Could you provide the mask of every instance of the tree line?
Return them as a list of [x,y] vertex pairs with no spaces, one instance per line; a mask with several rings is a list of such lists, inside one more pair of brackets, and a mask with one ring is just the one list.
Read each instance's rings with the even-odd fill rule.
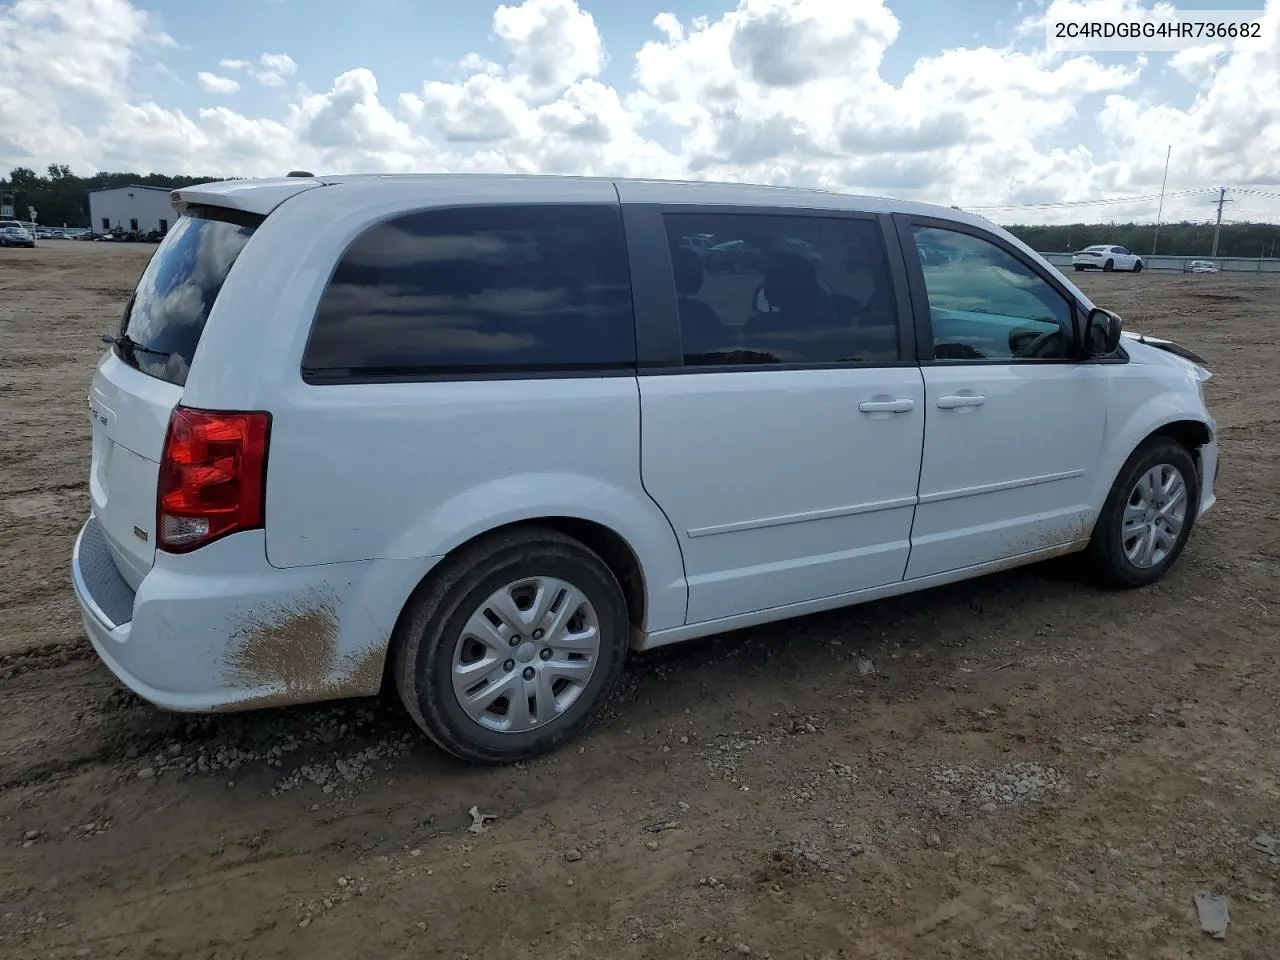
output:
[[[1173,222],[1160,225],[1157,239],[1155,224],[1106,224],[1028,225],[1008,226],[1004,227],[1038,252],[1073,252],[1094,244],[1118,245],[1143,256],[1152,256],[1154,243],[1156,255],[1209,257],[1213,248],[1214,223]],[[1251,258],[1280,256],[1280,224],[1258,223],[1234,223],[1221,225],[1217,256]]]
[[[89,225],[88,195],[89,191],[132,184],[173,188],[225,178],[210,176],[172,176],[153,173],[103,172],[87,177],[75,176],[67,165],[50,164],[44,176],[27,167],[14,167],[6,181],[0,181],[0,191],[13,194],[16,216],[26,220],[28,207],[36,208],[39,223],[60,226],[84,227]],[[1006,229],[1040,252],[1071,252],[1089,245],[1103,243],[1119,245],[1143,255],[1151,255],[1156,228],[1149,224],[1094,224],[1079,223],[1064,225],[1005,225]],[[1263,223],[1232,223],[1221,227],[1218,257],[1266,257],[1280,255],[1280,225]],[[1212,247],[1214,224],[1175,222],[1160,225],[1157,253],[1193,257],[1209,257]]]
[[13,197],[14,212],[17,219],[27,220],[29,207],[36,210],[37,222],[52,226],[86,227],[90,225],[88,199],[89,191],[133,184],[169,188],[181,187],[225,178],[213,176],[171,176],[153,173],[145,174],[126,172],[100,172],[88,177],[75,176],[67,165],[50,163],[44,176],[27,167],[14,167],[6,180],[0,180],[0,192]]

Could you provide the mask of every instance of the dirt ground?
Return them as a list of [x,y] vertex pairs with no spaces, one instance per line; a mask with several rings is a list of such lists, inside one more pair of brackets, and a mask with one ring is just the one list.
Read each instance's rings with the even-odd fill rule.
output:
[[[1207,356],[1216,374],[1207,390],[1223,436],[1220,500],[1167,580],[1142,592],[1106,593],[1080,584],[1068,560],[634,658],[608,715],[581,744],[528,766],[474,771],[441,758],[388,699],[209,719],[162,713],[120,689],[83,640],[67,572],[72,539],[87,510],[88,423],[84,400],[93,364],[152,248],[48,241],[35,251],[0,250],[0,956],[7,958],[599,958],[1139,958],[1280,957],[1280,857],[1251,847],[1259,833],[1280,838],[1280,626],[1276,621],[1280,282],[1238,276],[1085,275],[1081,284],[1135,328],[1174,338]],[[1228,897],[1231,922],[1224,941],[1200,932],[1193,898],[1201,890]],[[471,807],[494,818],[472,830]]]

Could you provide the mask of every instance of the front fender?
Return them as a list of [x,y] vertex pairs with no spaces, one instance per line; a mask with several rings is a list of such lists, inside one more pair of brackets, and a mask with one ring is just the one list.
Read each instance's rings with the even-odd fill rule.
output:
[[508,475],[477,484],[436,505],[432,510],[409,522],[390,545],[390,556],[446,554],[474,538],[502,526],[557,516],[593,522],[613,531],[626,542],[641,565],[646,593],[646,632],[684,625],[688,595],[683,562],[678,543],[666,517],[647,495],[589,476],[543,472]]
[[[1216,434],[1216,423],[1201,403],[1195,402],[1199,396],[1193,393],[1190,398],[1171,392],[1151,397],[1108,429],[1108,439],[1103,452],[1091,497],[1095,515],[1100,512],[1121,469],[1132,454],[1149,436],[1174,423],[1190,421],[1203,424],[1211,435]],[[1123,409],[1123,404],[1117,404],[1118,408]]]

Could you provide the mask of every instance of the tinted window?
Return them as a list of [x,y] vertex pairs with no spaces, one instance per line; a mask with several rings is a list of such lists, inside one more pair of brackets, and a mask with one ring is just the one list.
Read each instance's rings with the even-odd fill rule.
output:
[[339,263],[319,308],[304,362],[304,374],[310,378],[532,372],[600,371],[634,367],[636,355],[629,277],[620,214],[616,206],[526,205],[448,209],[415,213],[374,227],[354,242]]
[[121,359],[143,372],[178,385],[185,384],[191,361],[213,305],[231,268],[254,231],[251,227],[184,215],[157,248],[142,275],[125,316],[122,330],[138,347],[133,349],[116,348]]
[[941,361],[1051,359],[1071,356],[1073,308],[1065,298],[1027,264],[987,239],[956,231],[916,227],[916,243],[946,250],[946,258],[937,262],[921,261],[930,307],[936,359]]
[[898,360],[898,329],[894,296],[879,225],[873,220],[777,215],[717,214],[677,214],[665,218],[676,283],[685,365],[816,364],[839,362],[890,362]]

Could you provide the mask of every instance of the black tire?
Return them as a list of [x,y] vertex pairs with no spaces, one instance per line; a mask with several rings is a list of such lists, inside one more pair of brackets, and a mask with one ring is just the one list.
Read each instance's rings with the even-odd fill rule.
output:
[[1074,268],[1076,272],[1084,272],[1085,266],[1076,264]]
[[[1199,479],[1194,459],[1185,446],[1170,438],[1157,435],[1143,443],[1130,457],[1115,480],[1095,527],[1086,555],[1091,574],[1101,585],[1116,588],[1135,588],[1149,585],[1161,579],[1177,560],[1185,546],[1196,520],[1200,499]],[[1123,548],[1123,518],[1126,507],[1140,479],[1150,470],[1161,465],[1173,466],[1181,475],[1186,488],[1186,505],[1184,519],[1173,546],[1161,560],[1148,567],[1140,567],[1131,562]]]
[[1109,259],[1105,263],[1103,268],[1104,272],[1112,272],[1114,269],[1114,261]]
[[[409,602],[393,639],[392,668],[397,691],[410,716],[437,745],[454,756],[473,763],[498,764],[525,760],[553,750],[580,734],[598,714],[619,680],[629,647],[630,628],[625,598],[620,584],[601,558],[576,540],[546,528],[531,526],[512,529],[481,539],[443,562]],[[585,595],[595,611],[602,639],[597,664],[578,696],[562,714],[540,727],[517,733],[490,730],[469,716],[459,703],[452,684],[453,654],[467,620],[489,596],[508,583],[537,576],[555,576],[572,584]]]
[[1141,273],[1143,269],[1143,264],[1140,260],[1135,262],[1133,269],[1133,272],[1137,273]]

